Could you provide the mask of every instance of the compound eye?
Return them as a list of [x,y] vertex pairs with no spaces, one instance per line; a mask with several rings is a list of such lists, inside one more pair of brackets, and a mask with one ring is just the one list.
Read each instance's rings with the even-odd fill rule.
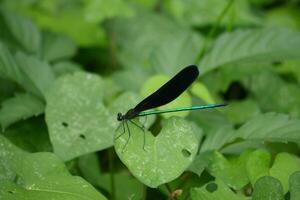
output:
[[120,113],[118,113],[117,118],[118,121],[121,121],[122,119],[122,114]]

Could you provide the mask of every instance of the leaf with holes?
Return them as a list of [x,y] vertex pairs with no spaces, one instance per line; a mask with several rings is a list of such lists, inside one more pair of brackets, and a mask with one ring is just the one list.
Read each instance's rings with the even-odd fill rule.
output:
[[185,119],[172,117],[164,121],[163,127],[158,136],[154,137],[149,131],[145,131],[145,133],[138,127],[130,121],[126,122],[129,129],[124,125],[124,130],[120,127],[115,142],[115,148],[118,155],[122,161],[129,169],[134,176],[149,187],[156,187],[162,184],[173,180],[182,174],[192,162],[197,152],[200,139],[202,132],[198,127],[191,123],[184,120]]
[[109,147],[113,145],[113,138],[117,120],[109,112],[105,107],[102,102],[105,88],[102,80],[99,76],[87,73],[77,72],[76,74],[63,76],[56,80],[46,97],[47,104],[46,109],[46,121],[50,134],[50,138],[54,148],[54,152],[64,160],[69,160],[78,156],[88,153],[101,150]]
[[191,199],[194,200],[198,200],[202,199],[209,200],[214,200],[218,199],[227,200],[244,200],[248,199],[244,196],[240,194],[236,194],[224,183],[220,180],[217,179],[215,182],[212,182],[208,183],[200,188],[192,188],[191,191]]

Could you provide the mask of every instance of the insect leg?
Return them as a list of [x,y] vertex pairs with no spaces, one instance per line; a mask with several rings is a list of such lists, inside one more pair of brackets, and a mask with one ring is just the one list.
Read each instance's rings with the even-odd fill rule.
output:
[[115,137],[115,141],[116,140],[122,136],[125,132],[124,122],[123,120],[116,130],[116,131],[120,128],[121,124],[123,128],[123,131],[119,136]]
[[143,131],[143,150],[145,150],[145,128],[143,125],[142,127],[138,125],[138,124],[131,120],[128,120],[135,125]]
[[127,121],[124,121],[124,122],[126,125],[128,132],[128,138],[122,150],[122,154],[124,152],[125,148],[128,144],[129,140],[131,136],[131,134]]

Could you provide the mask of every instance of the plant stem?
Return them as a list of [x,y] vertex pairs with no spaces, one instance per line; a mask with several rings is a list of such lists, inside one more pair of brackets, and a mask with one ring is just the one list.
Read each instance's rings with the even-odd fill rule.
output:
[[225,15],[230,8],[234,1],[235,0],[229,0],[228,4],[227,4],[223,10],[217,18],[216,21],[213,25],[213,26],[210,30],[206,39],[205,39],[203,47],[198,56],[195,63],[199,63],[202,57],[203,57],[207,50],[208,46],[216,31]]
[[172,192],[173,192],[171,188],[167,182],[165,185],[169,193],[169,195],[170,199],[174,200],[178,200],[177,199],[176,197],[172,197]]
[[110,192],[111,196],[111,200],[115,200],[115,184],[114,169],[114,152],[113,148],[110,148],[108,152],[109,154],[109,164],[110,176],[110,180],[111,194]]
[[147,186],[145,185],[143,185],[143,193],[142,200],[146,200],[147,196]]

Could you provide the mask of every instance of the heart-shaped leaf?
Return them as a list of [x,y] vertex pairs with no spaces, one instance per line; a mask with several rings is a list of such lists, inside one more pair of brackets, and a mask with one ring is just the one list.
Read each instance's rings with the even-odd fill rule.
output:
[[[115,145],[116,152],[122,161],[129,169],[134,176],[142,182],[150,187],[156,187],[164,183],[169,182],[181,175],[193,161],[198,149],[200,138],[202,131],[198,127],[191,123],[184,120],[185,119],[172,117],[172,118],[166,120],[158,136],[155,137],[148,131],[143,132],[139,127],[132,123],[139,123],[136,121],[131,122],[129,121],[124,122],[124,129],[120,128],[116,136]],[[145,140],[145,148],[143,148],[144,142]]]

